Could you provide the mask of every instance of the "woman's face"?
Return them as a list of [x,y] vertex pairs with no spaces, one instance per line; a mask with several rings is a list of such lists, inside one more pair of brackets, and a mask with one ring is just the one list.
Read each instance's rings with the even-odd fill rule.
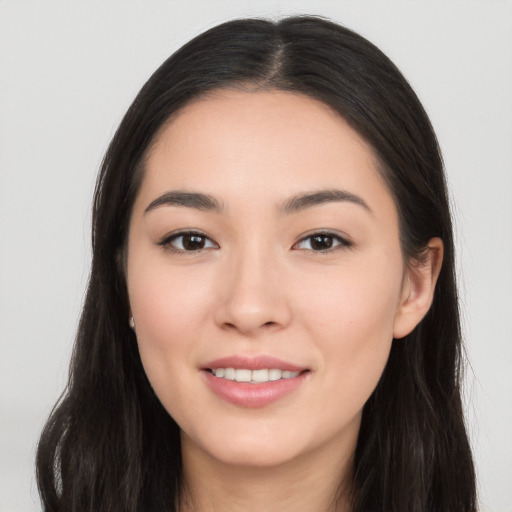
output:
[[223,90],[191,103],[162,131],[150,153],[131,218],[127,264],[129,298],[143,366],[158,398],[181,428],[184,447],[225,463],[261,466],[278,464],[322,450],[337,454],[354,450],[363,407],[385,368],[394,334],[400,336],[406,272],[400,246],[396,206],[378,171],[371,149],[340,117],[318,101],[294,93]]

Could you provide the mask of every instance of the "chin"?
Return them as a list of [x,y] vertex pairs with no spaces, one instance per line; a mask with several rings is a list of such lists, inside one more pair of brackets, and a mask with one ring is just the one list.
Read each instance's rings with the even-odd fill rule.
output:
[[206,453],[213,459],[227,465],[251,468],[265,468],[280,466],[298,457],[308,446],[304,439],[299,439],[294,436],[290,436],[290,432],[281,432],[277,431],[266,433],[260,429],[237,430],[226,433],[227,429],[222,432],[214,432],[210,430],[206,436],[200,436],[196,439],[192,439],[186,436],[187,442],[196,445],[202,452]]

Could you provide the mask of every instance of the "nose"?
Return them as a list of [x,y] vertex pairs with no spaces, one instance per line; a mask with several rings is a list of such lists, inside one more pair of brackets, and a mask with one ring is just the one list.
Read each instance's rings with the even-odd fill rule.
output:
[[257,247],[248,248],[241,254],[234,255],[226,264],[229,268],[220,285],[220,293],[215,312],[215,322],[224,330],[236,331],[247,337],[255,337],[264,332],[277,331],[287,326],[291,320],[291,311],[282,274],[277,263],[277,259],[271,256],[271,251],[261,247]]

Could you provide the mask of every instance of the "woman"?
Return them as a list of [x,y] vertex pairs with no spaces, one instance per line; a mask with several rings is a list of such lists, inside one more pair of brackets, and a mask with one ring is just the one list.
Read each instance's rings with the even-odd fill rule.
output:
[[243,20],[229,22],[202,34],[175,53],[151,77],[130,107],[108,150],[98,180],[94,204],[92,272],[74,352],[68,389],[42,432],[37,461],[39,486],[45,510],[196,510],[476,511],[474,471],[463,419],[460,395],[461,341],[455,281],[452,230],[442,163],[435,135],[416,96],[394,65],[372,44],[345,28],[316,17],[292,17],[281,21]]

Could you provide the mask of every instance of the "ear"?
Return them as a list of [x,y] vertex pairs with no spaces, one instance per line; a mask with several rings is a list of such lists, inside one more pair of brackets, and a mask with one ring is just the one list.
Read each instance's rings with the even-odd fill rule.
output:
[[415,260],[409,263],[403,281],[400,303],[395,316],[394,329],[393,334],[394,338],[402,338],[410,333],[419,323],[427,313],[432,303],[436,284],[441,269],[443,258],[443,241],[439,238],[432,238],[429,242],[422,255],[421,259]]

